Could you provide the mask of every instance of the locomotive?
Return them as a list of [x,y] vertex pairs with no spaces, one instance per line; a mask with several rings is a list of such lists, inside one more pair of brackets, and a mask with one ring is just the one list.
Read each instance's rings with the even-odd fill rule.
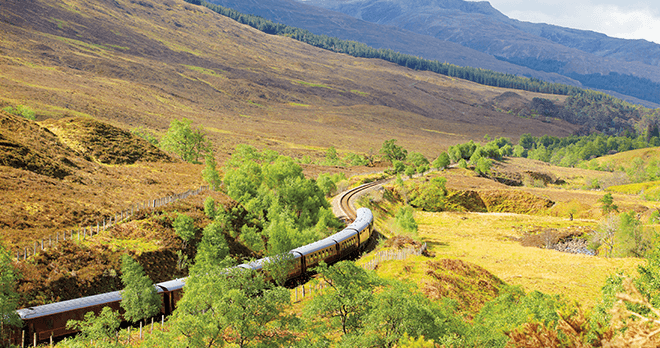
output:
[[[109,307],[114,310],[120,311],[121,291],[115,291],[107,293],[16,310],[23,322],[22,331],[17,331],[12,340],[14,344],[19,345],[23,342],[29,345],[72,334],[77,331],[66,329],[66,323],[70,320],[81,320],[87,312],[100,313],[103,307]],[[289,252],[293,267],[286,280],[294,280],[305,276],[322,261],[331,264],[355,255],[364,250],[372,236],[373,228],[373,214],[368,208],[358,208],[356,219],[344,229],[326,238],[294,249]],[[154,285],[162,301],[160,314],[167,315],[172,313],[183,294],[186,278],[182,278],[159,283]],[[263,258],[258,260],[236,266],[261,272],[270,258]]]

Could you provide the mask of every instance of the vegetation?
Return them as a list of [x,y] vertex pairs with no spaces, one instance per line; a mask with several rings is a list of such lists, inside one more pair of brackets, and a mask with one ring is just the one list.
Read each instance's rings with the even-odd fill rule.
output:
[[171,120],[169,129],[160,142],[163,149],[173,152],[181,157],[185,162],[198,163],[200,157],[204,157],[211,152],[210,144],[202,130],[198,128],[194,129],[191,126],[192,121],[185,118],[181,120]]
[[4,111],[15,115],[20,116],[26,119],[34,121],[36,119],[35,115],[36,115],[34,111],[30,108],[24,105],[16,105],[18,106],[14,107],[9,106],[2,109]]
[[15,288],[19,275],[12,264],[11,258],[0,239],[0,343],[4,344],[6,339],[8,339],[12,328],[21,324],[21,320],[15,312],[18,307],[18,299],[19,295]]
[[122,275],[121,277],[124,288],[122,292],[122,297],[121,306],[124,311],[123,318],[134,323],[153,316],[160,311],[161,304],[161,299],[156,290],[152,281],[146,275],[141,265],[130,256],[125,253],[122,257]]
[[80,332],[75,338],[65,341],[65,346],[83,347],[92,342],[96,342],[100,347],[108,347],[119,346],[118,337],[117,333],[120,327],[121,321],[119,313],[114,311],[108,307],[104,307],[97,317],[93,312],[87,312],[82,320],[69,320],[66,325],[67,329],[72,330],[80,330]]
[[[272,151],[259,152],[253,146],[239,145],[232,157],[226,164],[224,181],[227,193],[233,199],[242,204],[251,216],[250,223],[242,228],[241,237],[257,252],[266,252],[270,255],[277,255],[318,239],[341,226],[332,214],[329,204],[325,198],[324,192],[314,180],[305,179],[302,168],[289,157],[281,156]],[[323,188],[328,192],[327,180]]]

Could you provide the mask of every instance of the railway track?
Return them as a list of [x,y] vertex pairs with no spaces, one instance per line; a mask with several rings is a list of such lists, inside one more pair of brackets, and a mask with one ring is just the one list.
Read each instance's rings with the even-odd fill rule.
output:
[[340,208],[345,215],[351,220],[354,220],[356,217],[356,212],[351,205],[351,201],[358,195],[369,189],[370,189],[383,183],[385,181],[376,181],[364,184],[346,192],[341,196],[340,201]]

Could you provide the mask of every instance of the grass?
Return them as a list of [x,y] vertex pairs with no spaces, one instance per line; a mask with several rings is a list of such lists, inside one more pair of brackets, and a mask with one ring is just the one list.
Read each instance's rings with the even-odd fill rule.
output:
[[605,283],[607,276],[621,270],[634,275],[637,266],[643,262],[641,259],[592,257],[530,247],[523,247],[516,239],[522,236],[520,227],[526,226],[563,227],[581,225],[593,225],[592,221],[569,221],[565,219],[550,217],[508,214],[452,213],[432,213],[418,212],[416,217],[419,225],[419,236],[427,242],[436,259],[443,258],[458,259],[479,265],[509,284],[522,286],[526,291],[536,290],[550,294],[561,294],[588,307],[595,305],[600,298],[600,289]]

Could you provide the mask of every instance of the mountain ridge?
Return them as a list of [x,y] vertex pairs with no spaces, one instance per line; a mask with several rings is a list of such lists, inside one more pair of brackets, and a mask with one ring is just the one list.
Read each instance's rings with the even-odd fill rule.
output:
[[[456,43],[510,62],[512,58],[525,59],[529,64],[522,66],[539,71],[538,67],[543,61],[552,60],[563,62],[563,66],[549,72],[560,74],[575,80],[574,84],[604,91],[614,91],[626,96],[629,101],[639,103],[635,98],[651,102],[650,107],[657,107],[660,102],[660,45],[642,40],[630,40],[611,38],[599,33],[550,25],[524,22],[509,18],[495,9],[487,2],[467,2],[459,0],[443,1],[415,1],[411,2],[376,0],[296,0],[302,3],[340,12],[366,21],[399,28],[438,39]],[[607,78],[610,71],[637,79],[636,84],[643,84],[645,90],[652,90],[651,95],[637,93],[628,86],[619,86],[615,78]],[[601,74],[608,79],[593,84],[592,74]],[[642,79],[652,80],[653,84],[645,83]],[[215,0],[219,3],[233,0]]]

